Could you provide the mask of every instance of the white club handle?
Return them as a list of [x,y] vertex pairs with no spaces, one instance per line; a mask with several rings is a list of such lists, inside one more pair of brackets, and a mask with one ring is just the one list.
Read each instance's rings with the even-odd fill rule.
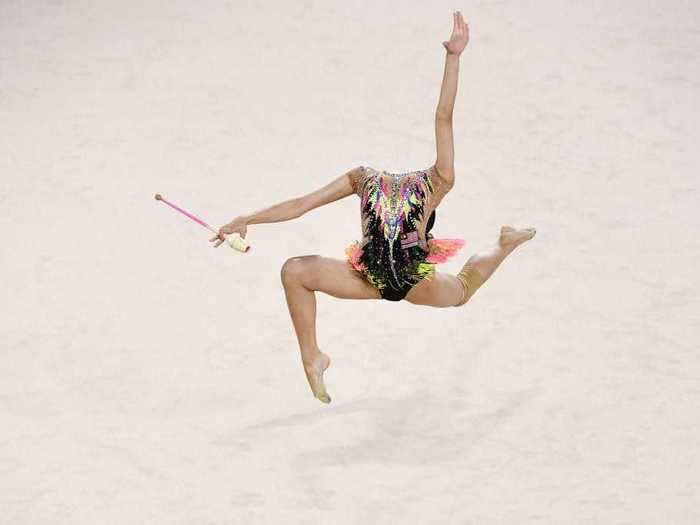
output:
[[247,242],[241,237],[237,235],[226,236],[226,243],[232,248],[239,251],[243,252],[247,252],[250,248]]

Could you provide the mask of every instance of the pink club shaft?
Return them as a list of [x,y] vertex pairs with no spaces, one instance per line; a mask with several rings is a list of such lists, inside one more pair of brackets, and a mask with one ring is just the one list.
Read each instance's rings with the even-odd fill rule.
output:
[[[220,238],[219,232],[204,221],[196,216],[163,198],[160,194],[156,194],[154,199],[161,201],[209,230],[214,233]],[[226,237],[223,239],[231,248],[244,253],[250,251],[250,246],[239,236],[234,237]]]
[[189,212],[170,202],[164,198],[159,194],[155,195],[156,200],[159,200],[193,220],[211,231],[218,234],[218,232],[208,224],[199,218],[195,216]]

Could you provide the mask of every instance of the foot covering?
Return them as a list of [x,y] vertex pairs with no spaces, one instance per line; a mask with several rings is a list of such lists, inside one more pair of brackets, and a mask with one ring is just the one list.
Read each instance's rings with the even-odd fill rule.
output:
[[[326,404],[331,402],[331,398],[326,389],[323,376],[325,371],[330,364],[330,359],[327,355],[321,354],[320,358],[316,359],[306,370],[307,378],[311,387],[312,392],[315,397]],[[324,359],[326,364],[324,369]]]

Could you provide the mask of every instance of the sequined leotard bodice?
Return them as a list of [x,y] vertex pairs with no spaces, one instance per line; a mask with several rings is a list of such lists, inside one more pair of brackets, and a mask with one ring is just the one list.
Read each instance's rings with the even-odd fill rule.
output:
[[361,226],[363,237],[362,243],[355,242],[346,249],[347,258],[354,268],[359,271],[380,291],[383,298],[391,300],[401,300],[415,284],[434,273],[435,264],[444,261],[459,250],[465,242],[461,239],[434,239],[430,232],[435,220],[435,209],[449,189],[432,168],[399,174],[376,170],[367,166],[361,166],[350,172],[353,188],[361,200]]

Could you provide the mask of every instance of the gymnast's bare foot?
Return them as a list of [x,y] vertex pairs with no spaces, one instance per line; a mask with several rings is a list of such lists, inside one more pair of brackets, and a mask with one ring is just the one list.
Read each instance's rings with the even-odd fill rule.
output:
[[313,393],[316,398],[325,403],[330,403],[331,399],[326,390],[323,379],[323,374],[330,364],[330,360],[329,356],[322,352],[319,352],[319,356],[310,364],[304,364],[304,368],[306,376]]
[[531,227],[530,228],[516,229],[510,226],[505,225],[501,227],[499,240],[499,244],[502,248],[513,249],[535,236],[536,229]]

